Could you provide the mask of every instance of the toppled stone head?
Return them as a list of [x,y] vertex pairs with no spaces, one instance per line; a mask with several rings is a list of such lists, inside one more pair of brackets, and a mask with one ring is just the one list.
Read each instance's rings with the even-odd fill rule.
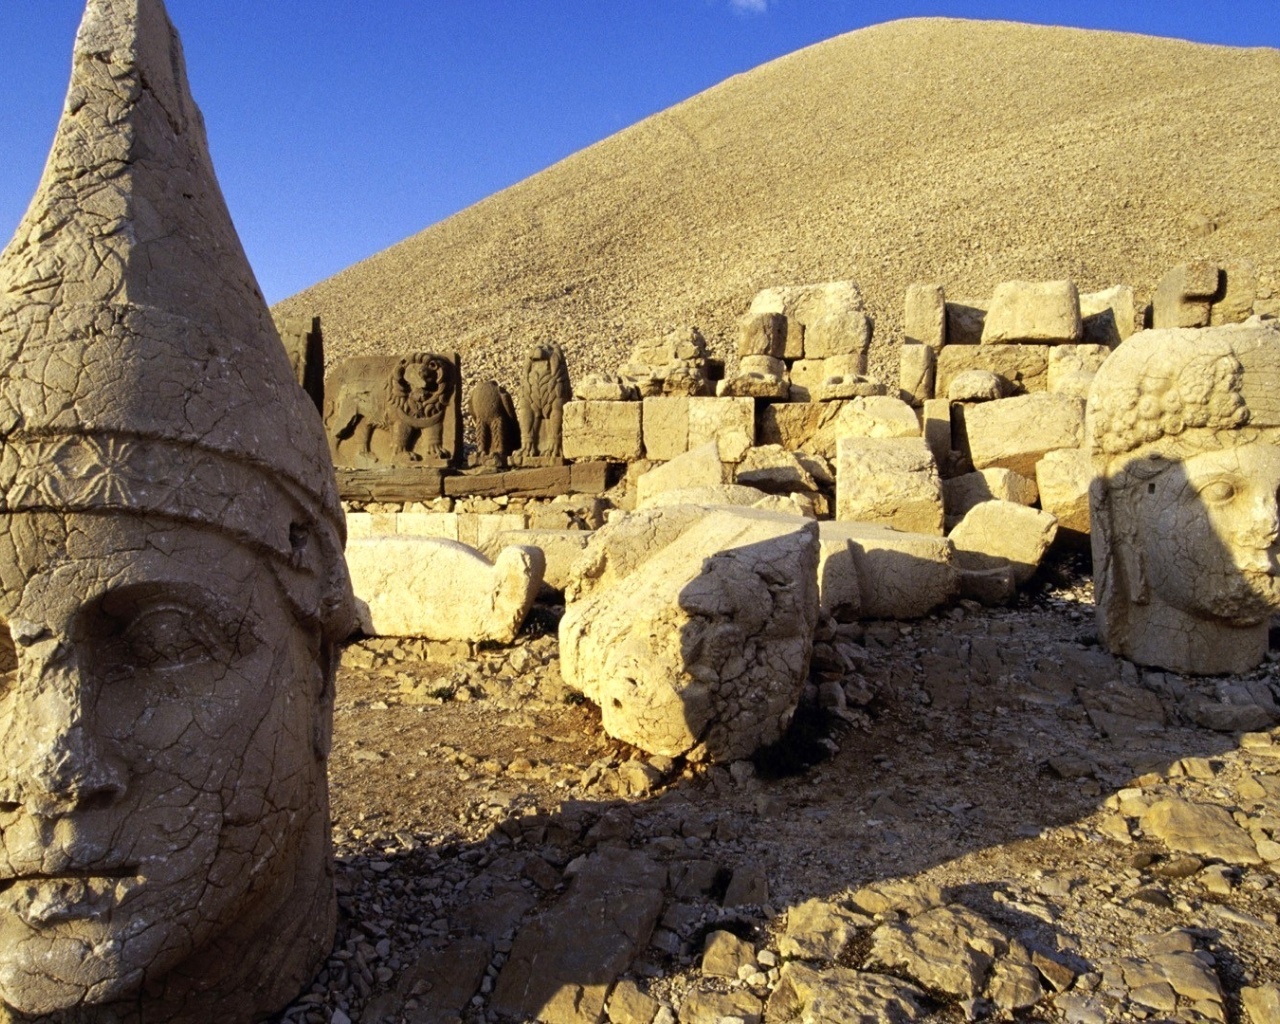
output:
[[1096,600],[1102,637],[1113,653],[1169,670],[1208,674],[1245,671],[1259,663],[1266,651],[1268,618],[1280,608],[1280,446],[1280,325],[1258,321],[1246,325],[1198,330],[1160,330],[1140,333],[1121,345],[1098,371],[1088,401],[1088,433],[1096,474],[1091,496]]
[[330,948],[335,915],[325,774],[336,650],[353,620],[341,511],[319,414],[297,382],[235,234],[210,165],[202,122],[188,90],[180,45],[160,0],[90,0],[77,42],[67,106],[39,192],[0,262],[0,848],[0,1020],[193,1022],[260,1019],[294,997]]

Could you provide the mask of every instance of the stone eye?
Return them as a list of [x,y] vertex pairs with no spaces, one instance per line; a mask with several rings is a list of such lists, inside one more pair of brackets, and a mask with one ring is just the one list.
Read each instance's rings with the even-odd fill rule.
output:
[[1217,504],[1228,502],[1234,499],[1237,493],[1235,485],[1227,480],[1214,480],[1200,489],[1198,493],[1201,498],[1210,503]]
[[180,606],[162,606],[143,610],[127,624],[120,637],[121,653],[133,666],[160,670],[185,667],[200,662],[226,656],[232,646],[226,636],[220,636],[217,627],[201,614]]

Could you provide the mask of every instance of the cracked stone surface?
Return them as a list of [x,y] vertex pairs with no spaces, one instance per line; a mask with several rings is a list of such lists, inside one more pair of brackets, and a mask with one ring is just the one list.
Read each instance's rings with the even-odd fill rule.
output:
[[210,163],[201,117],[189,93],[181,47],[161,0],[90,0],[78,37],[66,107],[38,192],[0,263],[0,567],[0,929],[0,1021],[185,1022],[256,1019],[293,999],[331,945],[335,914],[326,778],[336,647],[353,622],[343,554],[343,521],[318,412],[298,384],[230,221]]
[[1280,324],[1255,320],[1248,324],[1199,330],[1144,331],[1122,344],[1099,371],[1088,401],[1088,445],[1093,454],[1096,481],[1090,493],[1099,629],[1112,652],[1138,662],[1175,671],[1210,674],[1247,671],[1260,663],[1266,651],[1268,623],[1280,604],[1276,557],[1280,549],[1280,447],[1280,411],[1275,384],[1280,371]]

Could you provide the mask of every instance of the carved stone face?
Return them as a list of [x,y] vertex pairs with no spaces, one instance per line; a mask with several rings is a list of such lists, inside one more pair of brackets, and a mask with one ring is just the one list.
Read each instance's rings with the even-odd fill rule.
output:
[[1192,615],[1242,624],[1258,623],[1280,607],[1280,515],[1276,502],[1280,484],[1280,448],[1260,442],[1195,455],[1171,467],[1150,483],[1138,497],[1140,536],[1150,591],[1171,606]]
[[327,829],[323,776],[325,690],[315,640],[299,627],[270,570],[256,554],[214,532],[135,515],[17,515],[0,523],[0,612],[12,636],[17,667],[0,677],[0,1001],[32,1015],[121,999],[191,958],[207,956],[208,943],[234,928],[252,936],[297,883],[301,849]]

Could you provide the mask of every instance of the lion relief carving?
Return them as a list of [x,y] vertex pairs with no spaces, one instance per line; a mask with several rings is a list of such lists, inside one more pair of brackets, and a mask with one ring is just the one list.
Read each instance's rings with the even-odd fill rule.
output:
[[564,405],[573,397],[563,349],[555,343],[539,343],[531,346],[526,355],[520,393],[519,414],[522,443],[520,453],[525,456],[563,458],[562,432]]
[[[336,464],[353,461],[358,466],[374,465],[387,460],[391,463],[449,459],[451,454],[444,446],[444,425],[457,388],[457,372],[450,359],[431,353],[417,353],[402,357],[362,357],[345,361],[335,372],[325,419]],[[376,435],[380,430],[387,435],[379,445]]]

